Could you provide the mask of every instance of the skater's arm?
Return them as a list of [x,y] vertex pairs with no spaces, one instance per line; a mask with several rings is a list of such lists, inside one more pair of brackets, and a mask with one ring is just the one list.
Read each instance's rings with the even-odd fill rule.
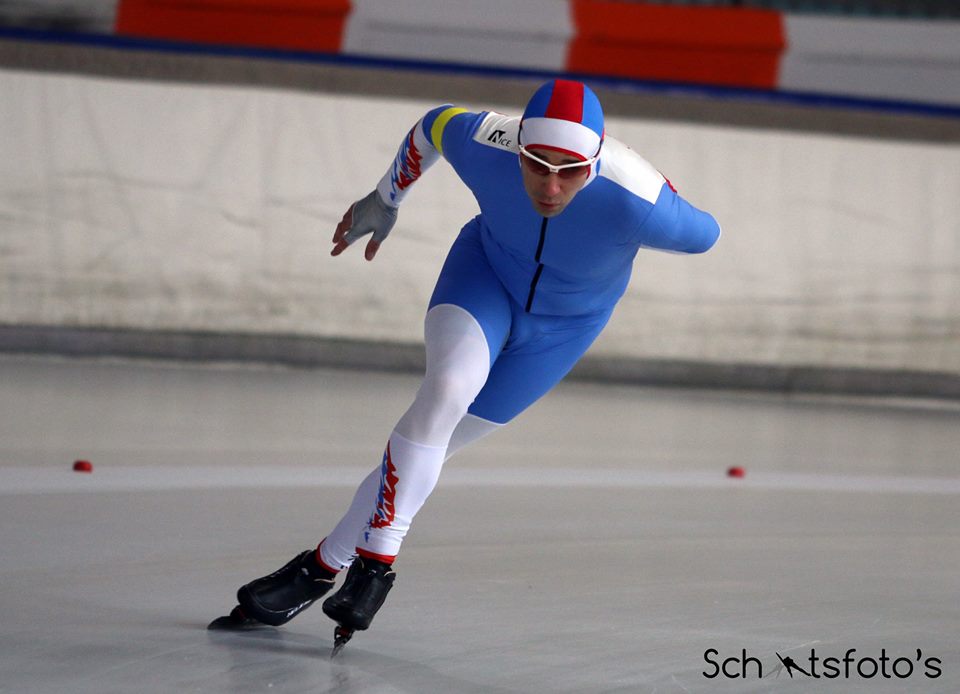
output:
[[703,253],[710,249],[720,237],[721,231],[719,224],[712,215],[695,207],[679,195],[667,180],[653,209],[643,224],[642,247],[677,253]]
[[712,215],[696,208],[680,196],[666,177],[632,149],[608,135],[605,140],[601,162],[601,175],[615,182],[629,194],[620,198],[637,221],[637,235],[635,239],[640,247],[678,253],[702,253],[711,248],[720,237],[720,227]]
[[440,157],[443,149],[443,136],[451,119],[466,110],[446,104],[431,110],[420,119],[409,132],[401,145],[393,162],[377,185],[377,190],[385,203],[395,208],[401,204],[409,189]]
[[396,221],[397,211],[409,188],[440,157],[444,130],[450,119],[465,110],[445,105],[430,111],[413,126],[404,139],[393,162],[372,192],[351,206],[337,227],[333,239],[334,247],[331,254],[336,257],[360,237],[372,232],[372,237],[365,248],[365,259],[372,260]]

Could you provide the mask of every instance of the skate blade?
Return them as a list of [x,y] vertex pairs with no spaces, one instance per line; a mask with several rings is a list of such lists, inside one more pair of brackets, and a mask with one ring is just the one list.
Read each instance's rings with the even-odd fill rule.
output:
[[244,616],[237,606],[230,614],[219,617],[211,622],[207,627],[208,630],[219,631],[249,631],[264,628],[268,628],[268,625],[253,619]]
[[331,658],[336,657],[352,637],[354,633],[354,630],[339,625],[335,630],[334,637],[334,646],[331,653]]

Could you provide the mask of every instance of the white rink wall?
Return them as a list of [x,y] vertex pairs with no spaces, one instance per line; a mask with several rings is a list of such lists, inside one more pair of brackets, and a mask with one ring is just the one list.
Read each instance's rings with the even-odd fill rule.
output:
[[[403,205],[398,225],[373,264],[356,249],[337,259],[328,256],[333,228],[350,202],[373,189],[409,128],[434,102],[233,87],[140,82],[0,69],[0,324],[305,335],[407,343],[421,340],[422,314],[449,243],[477,209],[471,196],[443,161],[428,172]],[[725,232],[717,247],[701,257],[641,252],[629,292],[591,354],[775,366],[854,367],[960,373],[960,146],[609,118],[608,132],[626,142],[664,172],[690,201],[716,214]]]
[[787,46],[781,59],[777,86],[781,89],[870,98],[910,100],[956,106],[960,104],[960,20],[917,20],[901,21],[885,18],[826,17],[813,15],[785,14],[783,20]]

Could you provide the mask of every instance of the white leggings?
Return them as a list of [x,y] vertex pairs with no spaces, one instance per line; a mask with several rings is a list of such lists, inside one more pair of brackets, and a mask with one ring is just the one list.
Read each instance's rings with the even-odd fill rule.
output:
[[490,369],[490,352],[484,332],[472,315],[461,307],[450,304],[439,304],[428,311],[425,322],[426,374],[413,403],[400,419],[389,438],[382,464],[368,475],[360,485],[346,514],[321,544],[319,557],[330,569],[339,570],[350,565],[357,553],[389,562],[393,561],[414,517],[436,485],[444,461],[465,446],[502,425],[467,414],[468,408],[483,387]]

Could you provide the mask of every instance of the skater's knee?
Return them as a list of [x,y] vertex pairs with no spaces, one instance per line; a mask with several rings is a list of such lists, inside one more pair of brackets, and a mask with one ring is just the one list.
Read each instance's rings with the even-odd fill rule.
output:
[[426,404],[430,405],[438,411],[448,412],[457,417],[456,422],[463,416],[481,388],[483,384],[482,380],[467,373],[453,369],[443,369],[427,376],[424,381],[418,399],[425,398]]
[[483,386],[487,372],[473,372],[466,368],[436,367],[429,369],[413,403],[397,425],[397,432],[409,439],[425,445],[446,446],[454,430]]
[[482,380],[468,373],[452,369],[446,369],[432,379],[433,386],[438,400],[450,407],[461,409],[465,412],[483,385]]

